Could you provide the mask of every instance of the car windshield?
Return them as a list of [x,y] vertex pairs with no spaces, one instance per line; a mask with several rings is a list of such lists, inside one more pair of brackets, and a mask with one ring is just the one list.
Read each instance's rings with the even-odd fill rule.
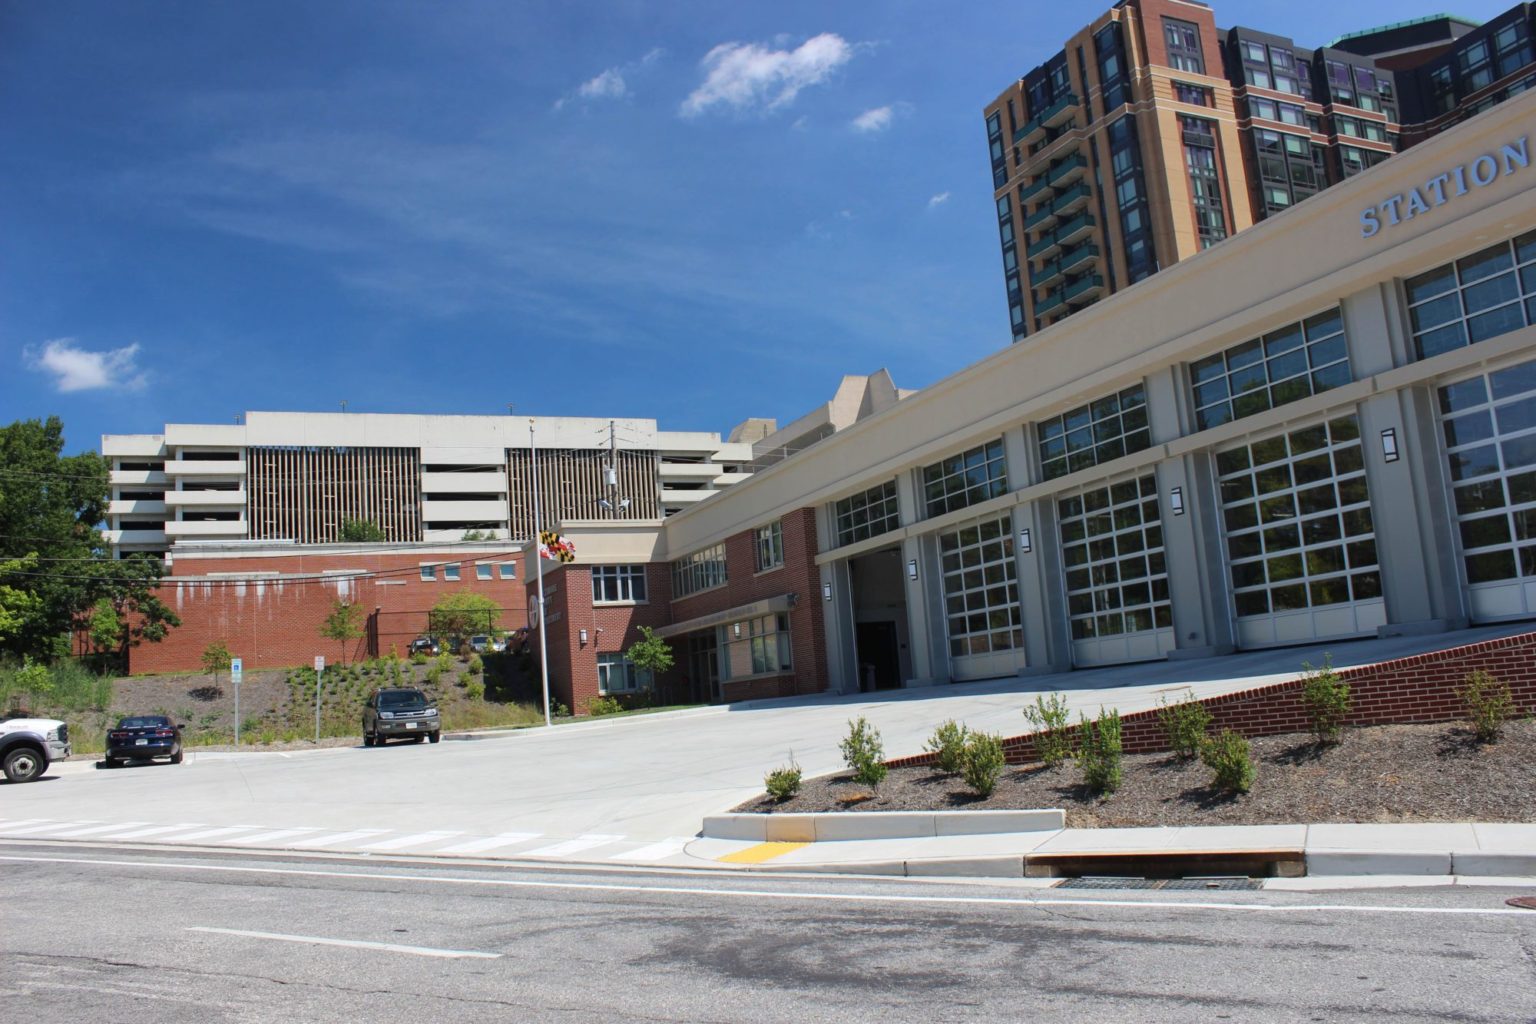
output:
[[426,706],[424,695],[416,691],[391,693],[387,692],[379,693],[378,704],[379,708],[398,709],[404,709],[421,708]]
[[119,728],[129,729],[134,728],[162,728],[171,726],[170,720],[164,716],[139,716],[135,717],[123,717],[119,723]]

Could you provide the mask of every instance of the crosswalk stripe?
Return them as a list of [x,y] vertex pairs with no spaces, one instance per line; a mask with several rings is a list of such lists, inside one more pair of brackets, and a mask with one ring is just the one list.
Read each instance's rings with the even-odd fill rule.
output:
[[523,851],[522,856],[556,857],[563,856],[624,840],[626,836],[618,835],[586,834],[577,838],[530,851]]
[[433,831],[404,836],[360,847],[366,850],[392,850],[449,839],[464,834],[459,831]]
[[544,833],[505,833],[490,837],[484,837],[440,849],[438,853],[479,853],[541,838]]
[[356,840],[373,838],[385,834],[387,830],[361,830],[323,835],[297,841],[292,845],[302,848],[316,848],[335,845]]
[[50,822],[50,819],[19,819],[7,821],[0,825],[0,832],[9,833],[15,829],[37,824]]
[[4,834],[8,836],[14,836],[62,830],[89,824],[85,821],[65,822],[54,821],[45,823],[34,824],[22,827],[9,828],[4,830]]
[[298,828],[272,831],[252,836],[237,837],[220,841],[223,844],[237,844],[267,842],[273,842],[320,831],[316,828]]
[[205,827],[203,823],[190,823],[179,825],[150,827],[124,833],[113,833],[103,837],[121,840],[139,838]]
[[631,851],[612,855],[608,859],[615,860],[645,862],[656,861],[681,852],[687,844],[692,841],[692,837],[674,837]]
[[260,826],[226,826],[210,829],[188,835],[175,837],[177,842],[190,842],[231,836],[241,832],[254,832],[261,828]]
[[145,826],[151,823],[141,822],[122,822],[105,825],[97,825],[85,828],[75,829],[55,834],[54,838],[76,837],[130,829]]

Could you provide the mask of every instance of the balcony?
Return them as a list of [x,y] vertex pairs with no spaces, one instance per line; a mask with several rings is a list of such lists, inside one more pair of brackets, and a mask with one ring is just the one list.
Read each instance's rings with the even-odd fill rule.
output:
[[121,499],[109,501],[106,514],[113,515],[139,514],[164,516],[166,512],[166,502],[161,500],[143,499]]
[[1047,174],[1047,179],[1053,187],[1061,186],[1081,176],[1086,171],[1087,160],[1080,152],[1074,154],[1050,168]]
[[1051,189],[1051,183],[1043,177],[1034,183],[1019,188],[1018,198],[1021,204],[1026,203],[1042,193]]
[[1027,257],[1032,260],[1051,256],[1060,248],[1060,244],[1056,237],[1055,232],[1049,232],[1027,248]]
[[1035,288],[1048,288],[1060,280],[1063,275],[1061,260],[1050,260],[1037,269],[1031,269],[1029,277],[1031,286]]
[[164,524],[164,537],[171,538],[205,539],[212,538],[238,538],[247,536],[247,522],[243,520],[230,521],[169,521]]
[[1074,302],[1078,300],[1096,298],[1103,292],[1104,280],[1099,274],[1090,274],[1068,284],[1062,292],[1063,299],[1068,302]]
[[1045,297],[1035,308],[1036,317],[1042,317],[1065,305],[1065,300],[1061,290],[1057,289]]
[[1073,213],[1087,205],[1090,193],[1086,182],[1079,182],[1078,184],[1057,195],[1052,204],[1052,208],[1058,215],[1063,216]]
[[218,491],[166,491],[164,504],[172,508],[181,507],[244,507],[247,495],[244,489]]
[[1069,93],[1064,95],[1038,114],[1013,134],[1013,144],[1018,144],[1028,141],[1041,134],[1047,129],[1064,122],[1071,113],[1075,112],[1078,103],[1077,96]]
[[1063,253],[1057,261],[1060,271],[1064,273],[1070,273],[1078,270],[1098,259],[1100,252],[1097,246],[1090,243],[1080,245]]
[[196,476],[219,476],[244,475],[246,471],[246,464],[244,460],[183,460],[168,460],[165,465],[165,473],[173,475]]
[[1057,214],[1051,203],[1047,202],[1025,220],[1025,227],[1026,231],[1053,224],[1057,218]]
[[1096,225],[1094,218],[1085,212],[1060,225],[1055,232],[1055,237],[1058,244],[1063,245],[1069,245],[1088,236]]

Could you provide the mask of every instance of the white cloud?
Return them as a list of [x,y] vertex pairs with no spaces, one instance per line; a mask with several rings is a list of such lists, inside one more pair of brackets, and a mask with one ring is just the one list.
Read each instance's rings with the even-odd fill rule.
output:
[[928,208],[932,209],[948,202],[951,194],[948,190],[931,196],[927,204]]
[[60,338],[46,342],[40,352],[29,348],[22,353],[27,364],[31,369],[56,375],[55,388],[60,393],[107,389],[137,390],[146,384],[146,375],[140,371],[135,361],[140,347],[137,343],[122,348],[101,352],[92,352],[78,347],[73,338]]
[[705,79],[681,104],[680,115],[694,117],[720,106],[742,111],[756,107],[771,110],[791,104],[802,89],[825,82],[839,68],[852,58],[854,50],[839,34],[823,33],[804,42],[796,49],[770,49],[760,44],[726,43],[712,48],[701,61]]
[[628,94],[628,87],[622,74],[616,67],[605,70],[594,78],[582,84],[577,90],[577,96],[584,99],[618,99]]
[[851,126],[854,131],[865,134],[877,133],[888,129],[894,120],[894,112],[892,106],[883,106],[868,110],[852,120]]

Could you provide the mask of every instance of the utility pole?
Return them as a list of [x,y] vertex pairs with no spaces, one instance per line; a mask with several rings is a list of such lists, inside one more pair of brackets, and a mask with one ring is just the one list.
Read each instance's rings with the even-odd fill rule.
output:
[[547,656],[547,625],[542,568],[543,559],[540,550],[542,527],[536,441],[534,419],[529,418],[529,427],[534,499],[534,532],[532,550],[536,566],[538,623],[542,690],[547,728],[552,726],[552,721]]

